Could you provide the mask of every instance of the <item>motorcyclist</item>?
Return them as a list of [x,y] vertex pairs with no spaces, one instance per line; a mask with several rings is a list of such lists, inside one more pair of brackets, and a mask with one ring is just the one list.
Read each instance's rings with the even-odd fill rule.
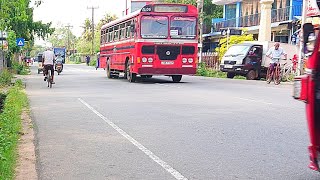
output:
[[60,54],[58,54],[55,60],[55,69],[57,69],[57,64],[61,64],[62,68],[63,71],[63,59]]

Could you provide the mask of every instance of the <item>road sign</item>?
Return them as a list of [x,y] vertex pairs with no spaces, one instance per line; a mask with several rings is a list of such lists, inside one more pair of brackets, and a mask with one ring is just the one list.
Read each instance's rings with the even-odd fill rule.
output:
[[17,46],[24,46],[25,42],[26,41],[22,38],[17,38],[16,42]]

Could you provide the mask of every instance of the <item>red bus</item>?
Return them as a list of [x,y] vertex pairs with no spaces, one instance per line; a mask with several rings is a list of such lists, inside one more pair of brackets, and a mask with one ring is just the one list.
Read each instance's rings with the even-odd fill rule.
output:
[[171,76],[174,82],[180,82],[183,75],[192,75],[196,74],[196,68],[198,37],[197,25],[198,23],[198,15],[197,8],[191,5],[181,4],[148,4],[138,11],[122,18],[109,23],[103,26],[101,30],[100,60],[100,64],[105,67],[108,78],[118,77],[120,73],[124,73],[129,82],[135,82],[138,74],[142,78],[150,78],[154,75],[162,75]]
[[[306,103],[306,111],[307,121],[309,133],[310,143],[308,148],[309,152],[310,161],[309,168],[318,171],[320,170],[319,166],[320,154],[320,35],[319,31],[320,25],[318,19],[320,17],[309,17],[310,21],[315,20],[311,23],[307,23],[303,24],[303,30],[302,28],[303,36],[302,41],[304,45],[303,52],[307,57],[305,58],[307,62],[306,73],[303,75],[295,78],[294,87],[294,98],[302,101]],[[320,4],[318,1],[318,7]]]

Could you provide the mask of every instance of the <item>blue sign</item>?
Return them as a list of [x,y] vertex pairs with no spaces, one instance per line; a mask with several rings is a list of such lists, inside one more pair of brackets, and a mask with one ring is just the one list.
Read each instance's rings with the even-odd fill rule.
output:
[[17,46],[24,46],[25,44],[25,40],[22,38],[17,38],[16,42]]

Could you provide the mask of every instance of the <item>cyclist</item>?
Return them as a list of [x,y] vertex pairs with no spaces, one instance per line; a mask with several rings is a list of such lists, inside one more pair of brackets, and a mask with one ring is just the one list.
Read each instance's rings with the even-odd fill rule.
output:
[[42,60],[44,69],[44,77],[45,75],[44,81],[48,80],[46,76],[49,70],[51,71],[52,83],[52,84],[56,84],[54,82],[54,63],[55,55],[51,48],[47,46],[46,51],[43,52]]
[[[270,68],[271,73],[271,77],[273,77],[274,70],[276,66],[277,66],[279,62],[280,64],[280,59],[282,55],[287,59],[287,55],[284,51],[283,48],[280,47],[280,43],[276,42],[278,43],[275,43],[274,47],[271,47],[266,54],[267,57],[271,59],[269,68]],[[269,84],[271,80],[271,78],[267,80],[268,82]]]

